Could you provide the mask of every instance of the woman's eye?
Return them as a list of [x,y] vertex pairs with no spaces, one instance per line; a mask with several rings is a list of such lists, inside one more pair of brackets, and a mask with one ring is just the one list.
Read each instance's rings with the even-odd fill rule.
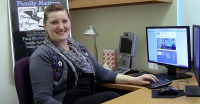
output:
[[58,22],[55,21],[53,22],[52,23],[52,24],[56,24]]
[[67,23],[69,21],[67,20],[63,20],[63,23]]

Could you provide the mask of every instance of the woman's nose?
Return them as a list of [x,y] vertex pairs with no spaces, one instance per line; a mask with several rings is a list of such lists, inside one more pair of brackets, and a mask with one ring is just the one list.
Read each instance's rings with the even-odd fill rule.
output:
[[65,26],[61,23],[59,23],[58,26],[59,29],[61,29]]

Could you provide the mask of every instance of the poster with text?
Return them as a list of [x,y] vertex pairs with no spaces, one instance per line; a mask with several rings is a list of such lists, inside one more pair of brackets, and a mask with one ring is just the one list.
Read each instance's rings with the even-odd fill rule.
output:
[[9,9],[10,27],[11,43],[13,59],[14,62],[20,59],[31,55],[34,51],[39,45],[43,44],[44,41],[46,36],[44,35],[43,22],[43,17],[44,11],[46,6],[57,3],[61,4],[67,7],[68,9],[68,0],[10,0],[8,5]]

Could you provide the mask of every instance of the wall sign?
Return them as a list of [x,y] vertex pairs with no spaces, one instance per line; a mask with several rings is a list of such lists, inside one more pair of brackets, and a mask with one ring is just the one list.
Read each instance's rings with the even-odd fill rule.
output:
[[30,56],[36,48],[44,42],[45,38],[43,26],[43,15],[45,7],[51,4],[58,3],[64,5],[68,8],[68,0],[9,0],[8,6],[9,10],[10,30],[10,36],[12,51],[13,59],[13,63],[18,60],[24,57]]

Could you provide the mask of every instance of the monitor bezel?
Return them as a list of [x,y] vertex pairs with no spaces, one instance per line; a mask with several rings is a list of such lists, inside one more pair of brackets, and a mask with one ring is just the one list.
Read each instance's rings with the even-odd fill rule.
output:
[[[155,63],[159,65],[168,66],[176,68],[183,69],[191,70],[191,52],[190,48],[191,50],[190,45],[190,30],[189,26],[148,26],[150,27],[146,27],[146,37],[147,51],[147,61],[151,63]],[[157,61],[151,61],[149,58],[149,49],[148,34],[148,29],[169,29],[171,28],[182,29],[186,29],[187,33],[187,44],[188,48],[187,46],[188,56],[188,65],[187,67],[175,65],[173,64],[162,63]]]
[[[192,46],[193,46],[193,55],[192,55],[193,66],[192,66],[193,70],[196,80],[197,81],[199,87],[200,87],[200,69],[198,69],[197,71],[199,71],[199,72],[196,72],[196,70],[194,69],[195,68],[195,62],[194,61],[195,61],[195,57],[194,56],[195,54],[194,53],[195,52],[194,44],[196,43],[194,42],[194,35],[195,35],[195,31],[194,30],[195,28],[199,28],[200,31],[200,25],[194,25],[192,27],[193,32],[192,32],[192,39],[193,39]],[[200,47],[199,47],[199,55],[200,55]],[[200,58],[198,59],[199,60],[199,65],[200,65]],[[200,36],[199,36],[199,39],[198,40],[200,40]],[[200,34],[199,34],[200,35]],[[200,45],[199,46],[200,46]],[[197,78],[198,77],[198,78]]]
[[[135,40],[136,42],[135,38],[134,40],[135,36],[131,37],[132,36],[120,36],[119,49],[119,53],[120,55],[134,57],[135,55],[135,50],[136,52],[135,46],[136,48],[136,44]],[[132,44],[131,47],[131,53],[127,53],[121,52],[121,48],[123,48],[121,46],[123,37],[124,38],[130,39]]]
[[[194,40],[197,39],[199,42],[200,38],[200,34],[198,34],[199,36],[199,38],[194,38],[195,34],[195,33],[194,29],[197,28],[199,28],[200,31],[200,25],[193,25],[192,28],[193,32],[192,33],[192,37],[193,43],[192,41],[193,48],[192,46],[193,50],[193,56],[192,54],[193,58],[192,57],[193,61],[193,69],[194,75],[196,79],[197,83],[197,85],[186,85],[185,88],[185,93],[187,97],[200,97],[200,75],[199,70],[200,72],[199,67],[197,71],[199,72],[196,72],[194,68],[195,68],[195,63],[194,58],[195,60],[194,55],[195,57],[194,52],[195,51],[194,44],[195,44]],[[198,54],[200,54],[200,44],[199,47],[199,49],[198,52],[199,50]],[[199,62],[198,64],[200,64],[200,57],[198,58]],[[196,78],[199,77],[199,79]]]

